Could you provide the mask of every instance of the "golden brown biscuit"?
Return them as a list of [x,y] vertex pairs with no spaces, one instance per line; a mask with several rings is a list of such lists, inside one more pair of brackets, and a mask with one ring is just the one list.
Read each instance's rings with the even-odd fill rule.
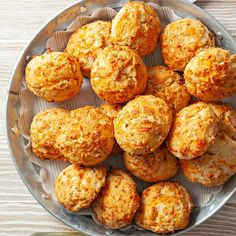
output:
[[166,137],[170,129],[172,120],[172,111],[165,102],[165,101],[152,95],[143,95],[136,98],[128,103],[119,113],[117,117],[114,121],[115,137],[118,143],[123,150],[129,153],[134,154],[147,154],[153,152],[162,144]]
[[160,182],[145,189],[142,194],[140,206],[136,214],[135,219],[135,223],[139,226],[157,233],[170,233],[180,229],[186,228],[189,223],[189,218],[193,205],[190,195],[184,187],[177,183],[167,182]]
[[[101,111],[105,113],[112,121],[113,123],[113,121],[117,116],[120,110],[122,109],[123,105],[119,104],[113,104],[105,103],[100,106]],[[113,147],[113,150],[111,154],[114,155],[121,153],[122,153],[122,150],[116,141],[115,142],[115,143]]]
[[232,60],[231,59],[229,51],[219,48],[208,48],[195,56],[188,64],[185,69],[184,74],[185,81],[188,92],[199,99],[205,101],[216,101],[225,97],[230,96],[235,92],[236,80],[236,71],[235,67],[236,65],[236,61]]
[[139,205],[139,196],[136,190],[136,184],[130,176],[124,172],[120,170],[115,170],[108,175],[105,187],[102,190],[98,197],[94,202],[92,207],[97,216],[98,220],[104,225],[112,229],[116,229],[121,228],[130,224],[131,224],[134,215]]
[[228,105],[222,104],[213,104],[209,104],[219,118],[219,122],[220,132],[217,137],[216,142],[208,148],[208,149],[202,156],[189,161],[181,160],[181,167],[186,178],[193,182],[198,182],[204,185],[209,186],[217,186],[223,184],[231,177],[236,173],[236,113],[234,109]]
[[188,105],[188,104],[190,100],[191,96],[188,92],[184,84],[184,80],[183,79],[179,74],[164,66],[154,66],[156,67],[152,67],[148,68],[148,79],[147,86],[145,92],[145,94],[150,94],[163,99],[174,110],[174,114],[175,114]]
[[105,160],[112,151],[114,143],[114,132],[112,123],[109,117],[102,113],[99,108],[89,107],[91,106],[84,106],[86,107],[79,108],[70,112],[69,116],[66,118],[64,126],[61,129],[60,133],[57,138],[56,142],[59,149],[69,162],[74,163],[78,163],[85,166],[93,166]]
[[135,155],[129,154],[125,152],[124,155],[124,162],[125,166],[132,174],[141,179],[148,182],[154,182],[167,180],[174,176],[178,171],[178,160],[175,156],[171,154],[165,146],[162,146],[152,153],[144,155]]
[[120,10],[114,18],[112,22],[111,39],[114,44],[125,45],[130,47],[138,52],[140,56],[144,56],[150,53],[154,50],[157,45],[157,41],[158,41],[161,30],[161,25],[160,20],[157,14],[153,8],[146,4],[142,2],[129,2]]
[[172,126],[171,130],[167,139],[167,146],[170,152],[171,152],[176,156],[181,159],[192,159],[203,154],[207,150],[210,145],[214,143],[218,130],[218,119],[212,108],[207,104],[203,102],[198,102],[181,110],[175,117]]
[[84,208],[88,208],[99,193],[102,188],[105,184],[106,176],[106,170],[103,166],[91,168],[87,167],[82,167],[77,164],[72,164],[64,169],[59,175],[55,182],[55,192],[58,202],[62,204],[65,208],[72,212],[76,212]]
[[234,55],[231,55],[230,60],[230,74],[232,81],[231,79],[232,85],[232,90],[235,95],[236,91],[236,54],[232,54]]
[[102,52],[100,52],[92,67],[91,76],[91,84],[93,89],[98,96],[106,101],[110,103],[121,103],[126,102],[132,99],[137,95],[141,94],[144,90],[146,86],[147,80],[147,74],[146,67],[139,55],[133,50],[125,46],[114,45],[106,47]]
[[219,122],[220,130],[226,134],[228,136],[235,141],[236,141],[236,113],[235,109],[225,104],[219,104],[221,103],[216,104],[212,103],[213,104],[209,104],[219,118]]
[[112,121],[116,118],[118,114],[121,110],[123,106],[124,105],[118,104],[113,104],[105,103],[100,106],[101,111],[105,113]]
[[52,159],[50,160],[64,159],[64,157],[61,153],[60,151],[55,145],[56,138],[59,133],[59,130],[63,124],[64,119],[65,119],[68,114],[68,111],[64,109],[60,108],[53,108],[42,111],[35,116],[34,116],[33,120],[31,124],[30,133],[30,138],[32,146],[33,151],[36,156],[42,159]]
[[212,34],[201,21],[194,19],[181,19],[176,21],[172,22],[166,26],[161,36],[161,45],[162,55],[166,64],[172,69],[176,71],[184,71],[185,67],[192,58],[199,52],[209,47],[215,47],[215,41]]
[[66,53],[60,52],[49,52],[35,57],[30,61],[26,67],[25,71],[26,79],[26,84],[30,91],[34,94],[50,102],[61,102],[70,99],[76,95],[79,91],[83,80],[81,72],[79,63],[76,58]]
[[208,149],[203,155],[192,160],[181,160],[180,163],[184,176],[189,180],[193,182],[197,182],[202,184],[206,186],[217,186],[223,184],[236,173],[236,142],[229,137],[224,133],[220,132],[217,137],[215,143],[208,148]]
[[99,20],[94,22],[87,24],[76,30],[70,37],[66,48],[66,52],[76,57],[79,61],[82,73],[86,77],[90,77],[91,67],[97,56],[102,49],[111,44],[110,36],[111,26],[111,22],[103,21]]

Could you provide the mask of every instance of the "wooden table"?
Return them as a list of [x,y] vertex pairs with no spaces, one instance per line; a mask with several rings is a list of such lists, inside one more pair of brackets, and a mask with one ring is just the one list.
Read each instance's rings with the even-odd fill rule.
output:
[[[71,229],[56,219],[40,206],[27,190],[17,173],[11,159],[7,146],[5,122],[5,110],[7,91],[9,80],[15,64],[23,49],[38,29],[50,18],[67,6],[75,2],[75,0],[1,0],[0,3],[0,95],[0,236],[11,235],[22,236],[28,235],[33,232],[46,231],[71,231]],[[200,236],[205,235],[236,235],[236,196],[234,196],[221,210],[203,224],[184,235],[196,235]],[[231,33],[236,38],[236,0],[214,0],[208,1],[200,0],[197,4],[218,19]]]

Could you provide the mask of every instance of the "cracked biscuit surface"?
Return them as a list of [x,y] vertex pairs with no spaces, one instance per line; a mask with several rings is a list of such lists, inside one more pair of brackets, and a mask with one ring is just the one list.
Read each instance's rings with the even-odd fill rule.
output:
[[197,102],[181,110],[174,118],[171,130],[167,139],[167,146],[170,152],[171,152],[177,157],[181,159],[192,159],[203,154],[207,150],[210,145],[214,143],[219,129],[218,124],[218,119],[214,111],[207,103],[201,102]]
[[116,118],[118,114],[121,110],[123,106],[124,105],[118,104],[113,104],[105,103],[100,106],[101,111],[105,113],[112,121]]
[[112,22],[111,39],[114,44],[125,45],[130,47],[138,52],[140,56],[144,56],[152,52],[156,48],[159,37],[161,30],[161,25],[160,20],[157,14],[153,8],[146,4],[142,2],[129,2],[120,10],[114,18]]
[[128,174],[121,170],[114,170],[107,176],[106,184],[97,198],[94,202],[92,209],[96,214],[98,219],[101,223],[109,228],[116,229],[121,228],[130,224],[131,224],[134,215],[139,205],[139,201],[140,199],[138,194],[136,191],[136,185],[132,178]]
[[173,107],[174,114],[175,114],[188,105],[189,102],[191,98],[191,96],[188,92],[185,86],[183,78],[176,72],[172,71],[172,70],[165,66],[156,66],[152,67],[148,67],[148,79],[147,86],[145,92],[145,94],[150,94],[163,99],[172,109]]
[[35,116],[34,116],[30,129],[30,138],[32,146],[32,150],[35,154],[38,157],[42,159],[48,159],[52,160],[65,159],[61,152],[60,151],[55,145],[56,137],[58,136],[59,132],[60,129],[63,124],[64,121],[69,112],[69,111],[66,110],[62,108],[50,108],[52,109],[47,109],[43,111],[42,111]]
[[114,137],[114,132],[112,122],[108,116],[101,112],[100,112],[99,108],[95,108],[90,106],[87,106],[71,111],[65,121],[64,125],[61,129],[56,141],[57,147],[70,163],[78,163],[85,166],[93,166],[105,160],[112,151],[115,140]]
[[215,47],[215,41],[212,34],[201,21],[194,19],[181,19],[176,21],[172,22],[165,27],[163,32],[161,36],[161,45],[162,55],[166,65],[167,65],[172,69],[176,71],[184,71],[185,67],[192,58],[199,52],[209,47]]
[[236,142],[231,139],[224,133],[220,133],[217,137],[215,143],[208,148],[208,149],[203,155],[192,160],[180,160],[180,165],[184,175],[187,179],[193,182],[197,182],[209,187],[214,186],[218,186],[223,184],[236,173]]
[[215,143],[211,145],[205,153],[201,156],[189,161],[185,160],[180,160],[181,167],[186,178],[193,182],[197,182],[207,186],[217,186],[223,184],[236,173],[236,114],[235,110],[228,105],[220,104],[209,104],[213,109],[217,115],[219,119],[219,123],[220,131],[216,138]]
[[75,31],[70,37],[65,51],[70,54],[76,57],[79,61],[82,73],[86,77],[90,77],[91,67],[97,56],[105,47],[111,44],[110,36],[111,26],[111,22],[98,20],[94,22],[86,24]]
[[135,155],[124,152],[124,162],[125,166],[132,174],[141,179],[147,182],[154,182],[167,180],[177,174],[178,170],[178,160],[174,155],[169,152],[167,148],[164,145],[160,147],[157,150],[152,153],[144,155]]
[[152,95],[143,95],[136,98],[123,107],[114,121],[115,137],[118,143],[123,150],[129,153],[134,154],[146,154],[150,153],[154,151],[162,144],[166,137],[170,129],[172,120],[172,111],[165,102],[165,101]]
[[60,52],[48,52],[39,56],[35,56],[28,64],[25,70],[26,80],[26,84],[30,91],[34,94],[50,102],[60,102],[71,99],[73,97],[78,93],[82,84],[83,80],[78,60],[74,57],[66,53]]
[[105,184],[106,176],[106,169],[100,166],[92,168],[86,167],[82,167],[77,164],[72,164],[64,169],[59,175],[56,179],[54,187],[57,200],[68,210],[72,212],[77,212],[83,208],[88,208],[99,193],[102,188]]
[[149,187],[143,191],[141,198],[140,206],[136,214],[135,219],[135,223],[142,228],[150,230],[156,233],[170,233],[176,230],[182,229],[187,227],[189,223],[189,218],[193,205],[190,195],[184,187],[178,183],[170,182],[160,182]]
[[236,55],[230,56],[230,52],[221,48],[208,48],[195,56],[187,65],[184,72],[185,83],[187,88],[188,92],[197,98],[203,101],[216,101],[232,95],[236,90]]
[[234,108],[227,104],[217,103],[209,103],[210,107],[214,110],[215,114],[218,116],[219,120],[219,122],[220,130],[223,132],[233,140],[236,141],[236,111]]
[[139,55],[135,51],[131,49],[126,46],[121,46],[115,45],[106,47],[103,51],[99,53],[92,67],[91,76],[91,84],[94,91],[99,97],[108,102],[113,104],[126,102],[132,99],[137,95],[141,94],[144,90],[146,86],[147,80],[147,70],[145,65]]

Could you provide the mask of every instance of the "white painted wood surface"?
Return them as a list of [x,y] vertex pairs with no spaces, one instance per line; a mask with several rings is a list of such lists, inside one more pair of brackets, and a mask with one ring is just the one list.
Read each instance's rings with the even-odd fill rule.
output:
[[[51,17],[63,9],[76,1],[70,0],[0,0],[0,95],[0,236],[9,236],[11,235],[24,236],[34,232],[45,231],[49,232],[56,231],[60,232],[71,231],[71,229],[53,217],[36,202],[24,185],[18,175],[12,163],[7,145],[5,125],[5,107],[8,83],[15,64],[23,49],[27,43],[40,27]],[[221,210],[203,224],[187,233],[188,236],[193,235],[199,236],[206,235],[222,235],[231,236],[236,235],[236,195]],[[215,0],[207,1],[201,0],[196,3],[217,18],[232,34],[236,38],[236,0]]]

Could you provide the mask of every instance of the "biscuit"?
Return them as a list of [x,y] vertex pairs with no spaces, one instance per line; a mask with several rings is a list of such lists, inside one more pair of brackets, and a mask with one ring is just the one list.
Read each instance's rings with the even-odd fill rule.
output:
[[215,41],[212,34],[201,21],[194,19],[181,19],[176,21],[172,22],[165,27],[163,32],[161,36],[161,47],[162,55],[166,65],[168,65],[172,70],[177,71],[184,71],[185,67],[192,58],[199,52],[209,47],[215,47]]
[[163,66],[156,66],[154,67],[149,67],[148,70],[148,79],[147,86],[145,92],[145,94],[150,94],[163,99],[174,111],[174,114],[178,113],[180,110],[187,106],[190,100],[191,96],[188,92],[185,86],[183,78],[177,73],[173,71],[167,67]]
[[113,104],[126,102],[132,99],[137,95],[141,94],[144,90],[146,86],[147,80],[147,72],[146,67],[139,55],[133,50],[125,46],[114,45],[106,47],[103,51],[99,53],[92,67],[91,74],[91,84],[94,91],[99,97],[108,102]]
[[175,117],[172,126],[171,130],[167,139],[167,146],[170,152],[180,159],[192,159],[203,154],[207,150],[210,145],[214,143],[217,134],[219,129],[218,124],[218,119],[212,108],[207,104],[203,102],[198,102],[181,110]]
[[72,212],[77,212],[83,208],[88,208],[99,193],[102,188],[105,184],[106,176],[106,170],[103,166],[91,168],[87,167],[82,167],[77,164],[72,164],[64,169],[59,175],[56,179],[54,187],[55,189],[55,194],[58,201],[60,203],[68,210]]
[[118,104],[113,104],[105,103],[101,105],[100,106],[101,111],[105,113],[112,121],[116,118],[118,114],[121,110],[123,106],[124,105]]
[[119,113],[117,117],[114,121],[115,136],[116,140],[122,149],[127,152],[133,154],[147,154],[153,152],[162,144],[166,137],[170,129],[172,120],[172,111],[165,102],[165,101],[152,95],[143,95],[136,98],[128,103]]
[[156,233],[171,233],[177,230],[182,229],[187,227],[189,223],[189,218],[193,205],[190,195],[184,187],[177,183],[167,182],[161,182],[156,184],[149,187],[143,191],[141,198],[140,206],[136,214],[135,219],[135,223],[142,228],[150,230]]
[[208,148],[208,149],[203,155],[199,157],[189,161],[183,160],[180,161],[181,167],[186,178],[193,182],[198,182],[204,185],[209,186],[217,186],[223,184],[236,173],[236,113],[234,109],[228,105],[217,103],[219,104],[213,103],[209,104],[219,118],[219,122],[220,132],[217,137],[216,142]]
[[176,157],[170,153],[166,147],[162,146],[152,153],[144,155],[135,155],[129,154],[125,152],[124,155],[124,162],[125,166],[132,174],[141,179],[148,182],[154,182],[167,180],[174,176],[178,171],[178,161]]
[[112,22],[111,35],[111,39],[114,44],[125,45],[137,51],[141,57],[151,53],[156,47],[159,37],[161,30],[161,25],[160,20],[157,14],[153,8],[146,4],[142,2],[129,2],[120,10],[114,18]]
[[136,190],[136,184],[130,176],[124,172],[120,170],[114,170],[108,175],[105,187],[104,187],[99,195],[95,201],[94,201],[92,209],[96,214],[99,221],[101,223],[107,227],[112,229],[116,229],[121,228],[130,224],[131,224],[134,215],[139,205],[139,196]]
[[224,104],[217,103],[219,104],[212,104],[214,103],[210,104],[211,107],[214,111],[218,117],[219,119],[220,130],[223,132],[233,140],[236,141],[236,110],[228,105]]
[[64,126],[61,129],[56,141],[57,146],[61,152],[66,158],[69,162],[74,163],[78,163],[85,166],[93,166],[105,160],[112,151],[115,140],[113,126],[110,118],[100,111],[99,108],[89,107],[91,106],[84,106],[86,107],[79,108],[70,112],[69,116],[66,118]]
[[[100,106],[101,111],[105,113],[112,121],[112,123],[117,116],[120,110],[122,109],[123,105],[119,104],[113,104],[105,103]],[[122,151],[122,150],[116,141],[115,142],[115,143],[113,147],[113,151],[112,151],[111,155],[115,155],[123,152]]]
[[215,143],[208,148],[208,149],[203,155],[192,160],[180,160],[180,165],[184,175],[187,179],[193,182],[197,182],[209,187],[214,186],[218,186],[223,184],[236,173],[236,142],[229,137],[223,132],[220,132],[217,137]]
[[68,111],[64,109],[60,108],[53,108],[42,111],[35,116],[34,116],[30,129],[30,138],[32,146],[32,150],[36,156],[42,159],[49,159],[53,160],[64,159],[64,157],[61,153],[60,151],[55,145],[56,138],[59,133],[59,130],[62,125],[64,120],[68,114]]
[[230,55],[229,51],[219,48],[208,48],[195,56],[187,65],[184,72],[185,83],[187,88],[188,92],[197,98],[203,101],[216,101],[231,95],[235,92],[236,78],[236,68],[235,70],[236,63]]
[[105,47],[111,44],[110,36],[111,26],[111,22],[103,21],[99,20],[94,22],[86,24],[75,31],[70,37],[65,51],[70,54],[76,57],[79,61],[82,73],[86,77],[90,77],[91,67],[97,56]]
[[33,94],[42,98],[47,101],[52,102],[61,102],[70,99],[76,95],[79,91],[83,81],[79,63],[76,58],[66,53],[60,52],[48,52],[39,56],[35,56],[28,64],[25,70],[25,74],[26,84],[28,88]]

